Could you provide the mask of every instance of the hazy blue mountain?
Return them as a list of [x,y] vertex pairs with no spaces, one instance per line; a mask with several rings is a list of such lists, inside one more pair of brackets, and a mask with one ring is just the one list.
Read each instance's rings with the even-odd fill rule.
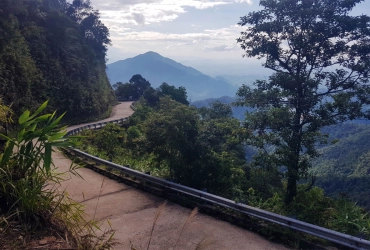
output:
[[268,80],[268,76],[262,75],[228,75],[224,74],[226,75],[219,75],[215,77],[215,79],[222,80],[238,87],[239,87],[244,84],[249,86],[253,87],[253,83],[257,80]]
[[107,65],[107,74],[112,85],[117,82],[128,82],[131,77],[136,74],[139,74],[151,83],[152,87],[157,88],[164,82],[177,87],[184,86],[187,91],[189,99],[193,100],[197,100],[214,97],[229,96],[235,96],[238,87],[225,81],[216,79],[202,73],[191,67],[185,66],[173,60],[166,58],[155,52],[147,52],[147,53],[113,63]]

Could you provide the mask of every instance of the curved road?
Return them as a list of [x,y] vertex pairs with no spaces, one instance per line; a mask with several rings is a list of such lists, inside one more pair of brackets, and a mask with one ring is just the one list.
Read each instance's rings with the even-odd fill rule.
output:
[[[131,245],[137,249],[146,249],[157,208],[162,204],[163,199],[141,191],[98,174],[92,170],[81,168],[78,173],[84,178],[68,175],[62,185],[73,199],[85,205],[85,211],[89,217],[94,218],[99,221],[109,221],[116,232],[114,236],[120,243],[115,249],[131,249]],[[227,249],[266,250],[275,249],[279,250],[288,249],[284,246],[270,242],[258,235],[228,223],[203,214],[197,214],[186,227],[178,243],[177,248],[186,250],[201,249],[223,250]],[[151,240],[150,249],[154,250],[173,249],[174,246],[183,226],[187,220],[191,210],[170,202],[168,202],[158,219]],[[102,121],[107,121],[130,116],[133,112],[130,107],[131,102],[125,102],[114,107],[110,118]],[[66,172],[72,162],[63,156],[60,152],[54,152],[53,157],[54,162],[59,171]],[[67,129],[71,129],[78,126],[72,126]],[[201,247],[196,247],[202,241]]]

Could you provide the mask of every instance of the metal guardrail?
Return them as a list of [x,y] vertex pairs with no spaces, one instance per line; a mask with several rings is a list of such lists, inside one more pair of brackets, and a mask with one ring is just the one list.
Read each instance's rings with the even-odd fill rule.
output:
[[[71,148],[74,153],[85,158],[92,160],[98,163],[119,171],[123,173],[162,187],[194,197],[213,204],[227,208],[267,221],[271,222],[302,232],[348,247],[355,249],[370,249],[370,241],[321,227],[284,216],[256,208],[221,197],[202,191],[175,183],[134,170],[108,161],[91,155],[79,150]],[[68,132],[67,135],[74,135],[85,129],[98,129],[103,127],[109,123],[122,123],[128,119],[123,117],[123,119],[83,126],[83,127],[74,129]]]
[[117,124],[121,124],[125,122],[128,118],[122,118],[120,119],[109,121],[98,123],[86,125],[70,130],[66,133],[66,136],[75,135],[76,135],[83,131],[83,130],[92,129],[100,129],[104,127],[108,124],[110,123]]

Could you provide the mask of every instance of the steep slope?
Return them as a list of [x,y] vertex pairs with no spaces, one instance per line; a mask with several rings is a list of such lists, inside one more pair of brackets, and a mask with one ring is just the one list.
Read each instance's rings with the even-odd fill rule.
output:
[[[370,126],[367,120],[357,120],[335,125],[322,129],[322,132],[329,135],[329,143],[325,145],[320,146],[319,151],[321,156],[314,160],[311,172],[316,178],[316,185],[324,189],[326,194],[333,197],[340,195],[344,195],[353,200],[370,211]],[[212,98],[193,102],[190,104],[198,108],[205,106],[208,107],[211,102],[218,101],[229,104],[236,100],[233,98],[227,97],[217,98]],[[243,107],[233,107],[234,117],[244,121],[245,118],[245,112],[250,109]],[[246,147],[247,158],[250,159],[254,153],[253,149]]]
[[112,85],[117,82],[126,82],[135,74],[140,74],[151,83],[154,88],[165,82],[176,87],[182,86],[186,88],[188,96],[191,100],[196,100],[213,97],[218,97],[226,95],[230,96],[234,96],[237,90],[237,87],[222,80],[217,80],[190,67],[185,66],[170,59],[163,57],[157,53],[153,52],[147,52],[147,53],[139,55],[135,57],[119,61],[108,65],[107,73]]
[[322,132],[329,134],[329,141],[338,140],[336,143],[323,146],[320,150],[321,156],[313,162],[312,172],[317,178],[317,185],[323,188],[328,195],[335,196],[339,194],[344,195],[354,200],[359,204],[370,210],[370,139],[370,125],[351,123],[350,122],[324,128]]
[[[2,0],[0,6],[0,94],[6,105],[10,105],[17,115],[26,109],[34,109],[46,100],[50,99],[48,108],[50,112],[56,110],[60,113],[67,112],[63,121],[72,124],[101,118],[107,114],[110,108],[115,102],[115,96],[108,80],[105,70],[105,63],[106,47],[109,43],[109,33],[107,28],[100,22],[98,13],[88,4],[83,7],[78,6],[78,1],[63,4],[63,1],[54,1],[44,0],[36,1]],[[78,14],[83,11],[91,18]],[[93,17],[94,22],[90,22]]]

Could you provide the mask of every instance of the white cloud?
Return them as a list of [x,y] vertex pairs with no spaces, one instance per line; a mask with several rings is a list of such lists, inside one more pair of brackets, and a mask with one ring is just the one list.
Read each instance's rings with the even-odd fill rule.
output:
[[250,5],[254,4],[253,3],[253,1],[251,0],[236,0],[233,2],[240,3],[246,3]]
[[[207,58],[215,61],[224,60],[228,58],[241,58],[242,52],[235,40],[245,28],[229,24],[238,22],[238,16],[244,15],[240,7],[247,7],[252,4],[252,0],[91,0],[92,6],[100,11],[102,21],[110,29],[110,37],[114,47],[110,47],[108,54],[110,62],[150,51],[154,51],[171,58]],[[223,7],[227,12],[223,15]]]
[[202,32],[192,33],[164,33],[153,31],[137,31],[129,29],[121,29],[119,32],[120,36],[118,41],[156,41],[154,40],[163,41],[182,41],[187,43],[196,44],[209,40],[216,41],[226,41],[228,42],[237,40],[236,38],[244,28],[236,25],[227,28],[215,29],[207,29]]
[[236,42],[235,44],[223,45],[216,46],[212,47],[208,46],[204,47],[204,50],[207,51],[216,51],[220,52],[236,50],[240,48],[236,45]]
[[[186,8],[191,7],[198,9],[205,9],[223,5],[226,5],[234,3],[245,3],[252,4],[252,0],[127,0],[123,1],[119,0],[93,0],[92,2],[94,7],[100,10],[102,21],[108,26],[115,24],[128,24],[132,25],[157,23],[165,21],[173,21],[181,14],[186,12]],[[138,15],[139,15],[145,18],[137,20]],[[142,20],[146,20],[143,24]]]

